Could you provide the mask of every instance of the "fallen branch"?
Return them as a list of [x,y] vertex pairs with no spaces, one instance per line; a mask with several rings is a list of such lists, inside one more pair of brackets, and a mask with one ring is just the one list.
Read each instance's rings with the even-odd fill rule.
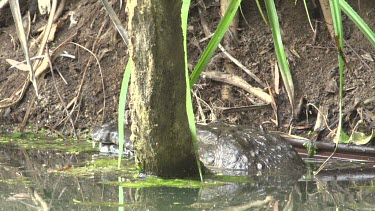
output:
[[[343,144],[339,143],[336,151],[337,153],[350,154],[356,154],[364,156],[373,157],[375,157],[375,147],[364,146],[354,145]],[[310,142],[310,140],[299,136],[295,136],[276,131],[272,131],[271,133],[277,134],[281,136],[281,137],[285,139],[292,145],[299,148],[304,148],[304,144]],[[314,143],[319,150],[320,151],[326,151],[333,152],[336,144],[332,142],[328,142],[316,141]]]

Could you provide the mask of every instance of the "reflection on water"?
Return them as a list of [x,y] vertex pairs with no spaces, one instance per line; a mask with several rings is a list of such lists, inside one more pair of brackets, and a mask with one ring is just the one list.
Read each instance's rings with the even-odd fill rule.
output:
[[[293,173],[288,176],[259,176],[251,178],[251,182],[225,182],[226,185],[195,188],[151,187],[147,188],[128,188],[106,183],[110,181],[134,181],[133,175],[135,172],[130,169],[115,172],[115,168],[104,168],[105,163],[95,162],[98,158],[95,152],[82,152],[78,154],[67,154],[62,151],[34,149],[27,149],[0,142],[0,210],[118,210],[242,210],[356,210],[371,209],[375,206],[374,195],[375,167],[371,164],[332,162],[328,168],[315,177],[308,173],[300,179],[293,177]],[[308,162],[312,169],[317,165],[313,162]],[[112,164],[116,164],[116,158],[112,158]],[[85,141],[83,145],[89,145]]]

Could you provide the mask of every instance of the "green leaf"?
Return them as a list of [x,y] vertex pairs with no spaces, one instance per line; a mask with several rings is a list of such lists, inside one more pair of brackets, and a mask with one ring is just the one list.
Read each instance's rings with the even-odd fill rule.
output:
[[285,52],[281,36],[279,23],[276,8],[274,2],[274,0],[265,0],[265,3],[272,32],[273,39],[277,58],[285,88],[286,88],[291,106],[292,108],[292,112],[294,112],[294,87],[293,82]]
[[125,138],[124,129],[124,125],[125,109],[127,96],[128,88],[130,80],[131,73],[131,69],[133,66],[133,62],[131,58],[130,57],[126,66],[125,70],[121,87],[120,95],[119,99],[118,116],[118,121],[119,141],[119,149],[118,164],[118,168],[122,167],[121,166],[121,160],[124,148],[124,136]]
[[364,122],[361,119],[360,122],[359,120],[354,128],[353,132],[350,137],[348,141],[349,143],[353,143],[357,145],[362,145],[366,144],[371,141],[372,138],[375,137],[375,132],[373,129],[371,135],[366,135],[365,133],[357,131],[357,128],[361,126],[365,126]]
[[260,6],[259,0],[256,0],[257,8],[258,6],[258,11],[259,11],[261,15],[263,20],[268,27],[268,23],[266,18],[261,7],[261,4]]
[[375,34],[364,21],[353,9],[345,0],[339,0],[339,3],[340,7],[342,10],[356,25],[368,39],[369,39],[373,46],[375,46]]
[[339,129],[334,140],[335,143],[349,143],[349,137],[340,127]]
[[195,120],[191,95],[190,89],[191,90],[189,79],[188,61],[187,48],[187,22],[189,11],[190,4],[190,0],[183,0],[183,2],[181,12],[181,25],[183,33],[183,37],[184,57],[185,68],[186,90],[186,105],[187,115],[190,131],[191,132],[194,149],[196,159],[199,172],[201,181],[203,182],[203,176],[198,153],[198,149],[197,140],[198,142],[196,131]]
[[330,0],[330,5],[333,21],[335,34],[337,43],[336,42],[337,48],[338,57],[339,65],[339,71],[340,75],[339,86],[339,122],[336,135],[334,139],[334,143],[347,143],[348,141],[348,137],[342,130],[342,114],[343,116],[342,107],[343,92],[344,74],[344,63],[343,52],[342,52],[344,48],[343,41],[343,29],[341,15],[341,11],[339,7],[339,0]]
[[[118,115],[118,120],[119,142],[119,149],[118,164],[118,168],[122,167],[121,166],[121,160],[124,148],[123,149],[124,143],[124,136],[125,138],[124,129],[124,122],[125,110],[127,94],[130,78],[131,73],[131,69],[133,66],[133,62],[131,58],[129,58],[126,66],[122,82],[119,100]],[[102,2],[106,10],[117,30],[121,36],[125,44],[128,45],[128,36],[126,31],[118,17],[109,3],[108,0],[102,0]]]
[[375,132],[373,129],[371,135],[366,135],[365,133],[359,132],[354,131],[350,137],[349,142],[349,143],[353,143],[357,145],[363,145],[369,143],[372,138],[375,137]]
[[16,132],[12,134],[11,137],[13,139],[18,139],[22,138],[23,134],[22,132]]
[[190,77],[190,87],[191,87],[195,84],[203,70],[204,70],[208,63],[218,46],[224,36],[230,25],[240,5],[241,1],[242,0],[232,0],[228,6],[227,10],[224,16],[206,48],[203,53],[193,71]]

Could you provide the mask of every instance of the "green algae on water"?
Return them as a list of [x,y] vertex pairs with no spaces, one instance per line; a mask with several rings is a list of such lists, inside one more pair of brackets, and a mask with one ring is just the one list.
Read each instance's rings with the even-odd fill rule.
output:
[[210,182],[202,182],[197,180],[181,179],[164,179],[153,176],[148,176],[145,178],[128,179],[124,182],[103,182],[103,184],[107,184],[116,185],[123,187],[130,188],[138,188],[159,187],[165,187],[186,188],[199,188],[213,186],[220,186],[225,185],[225,183],[217,182],[218,181]]
[[29,149],[33,149],[50,150],[59,151],[63,152],[67,154],[78,154],[82,152],[96,152],[99,150],[93,147],[89,142],[85,141],[79,141],[76,139],[70,138],[66,139],[51,137],[43,136],[33,133],[15,133],[10,135],[5,135],[0,138],[0,143],[7,143],[14,144],[20,148]]
[[117,163],[117,158],[112,158],[104,157],[104,156],[99,158],[88,161],[80,166],[74,166],[65,171],[54,171],[54,173],[58,173],[81,177],[93,176],[97,173],[107,173],[115,175],[123,175],[121,176],[127,175],[125,176],[130,177],[136,172],[133,170],[131,170],[135,162],[126,160],[122,160],[123,168],[119,169],[118,170]]
[[4,183],[11,184],[11,185],[18,184],[31,185],[32,183],[31,181],[26,178],[22,178],[18,177],[19,178],[11,179],[0,179],[0,183]]

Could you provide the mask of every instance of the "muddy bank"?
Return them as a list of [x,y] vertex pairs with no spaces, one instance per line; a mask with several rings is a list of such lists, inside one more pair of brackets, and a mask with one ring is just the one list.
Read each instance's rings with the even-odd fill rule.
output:
[[[44,128],[54,133],[58,131],[65,135],[73,136],[72,123],[81,137],[95,125],[100,125],[105,122],[115,122],[117,117],[118,96],[127,58],[126,47],[110,21],[100,2],[91,0],[67,1],[58,22],[54,40],[49,45],[53,52],[59,44],[64,44],[59,49],[75,58],[58,57],[53,61],[54,76],[47,70],[37,79],[40,92],[40,99],[36,98],[31,85],[25,91],[25,95],[17,102],[7,108],[2,100],[17,99],[17,93],[26,79],[28,73],[15,69],[9,69],[10,65],[5,59],[25,60],[16,36],[15,27],[11,18],[9,8],[3,8],[0,14],[0,101],[0,121],[2,125],[11,125],[11,130],[27,129],[37,131]],[[291,109],[283,86],[275,87],[275,79],[274,66],[276,59],[274,52],[270,28],[265,25],[254,2],[243,2],[243,14],[240,18],[238,43],[229,50],[234,57],[252,71],[264,82],[268,82],[274,91],[280,91],[275,95],[280,124],[278,128],[270,121],[276,118],[271,106],[250,107],[261,103],[258,99],[243,90],[233,86],[225,87],[223,83],[202,78],[194,88],[194,97],[197,119],[202,122],[220,119],[233,123],[258,125],[263,123],[268,128],[287,131],[291,118]],[[294,122],[295,126],[292,133],[307,135],[316,122],[317,111],[309,103],[327,108],[328,122],[332,129],[336,128],[335,122],[338,117],[338,83],[337,60],[335,45],[330,39],[318,5],[308,2],[313,24],[318,33],[313,33],[308,23],[302,0],[295,5],[292,1],[281,1],[277,4],[284,43],[287,50],[295,87],[296,101],[304,101],[299,118]],[[344,110],[347,114],[344,120],[344,127],[350,133],[357,121],[361,119],[373,124],[375,111],[373,102],[366,105],[358,104],[374,96],[375,83],[373,79],[375,63],[371,58],[375,58],[375,49],[349,19],[344,16],[345,36],[347,43],[346,54],[352,69],[345,72]],[[193,68],[208,42],[202,28],[202,19],[208,23],[209,29],[213,32],[220,18],[218,3],[209,1],[206,5],[206,13],[199,14],[202,4],[192,4],[189,25],[189,68]],[[228,57],[217,51],[206,71],[216,71],[227,72],[238,75],[255,87],[261,87],[237,66],[228,62]],[[375,31],[375,1],[349,1],[371,28]],[[39,36],[38,28],[45,25],[48,17],[37,15],[35,22],[31,23],[30,43]],[[121,8],[118,0],[113,6],[126,25],[125,2]],[[100,63],[101,69],[89,52],[69,42],[78,43],[93,52]],[[64,109],[64,105],[69,109],[71,121]],[[35,55],[37,46],[31,49],[31,55]]]

